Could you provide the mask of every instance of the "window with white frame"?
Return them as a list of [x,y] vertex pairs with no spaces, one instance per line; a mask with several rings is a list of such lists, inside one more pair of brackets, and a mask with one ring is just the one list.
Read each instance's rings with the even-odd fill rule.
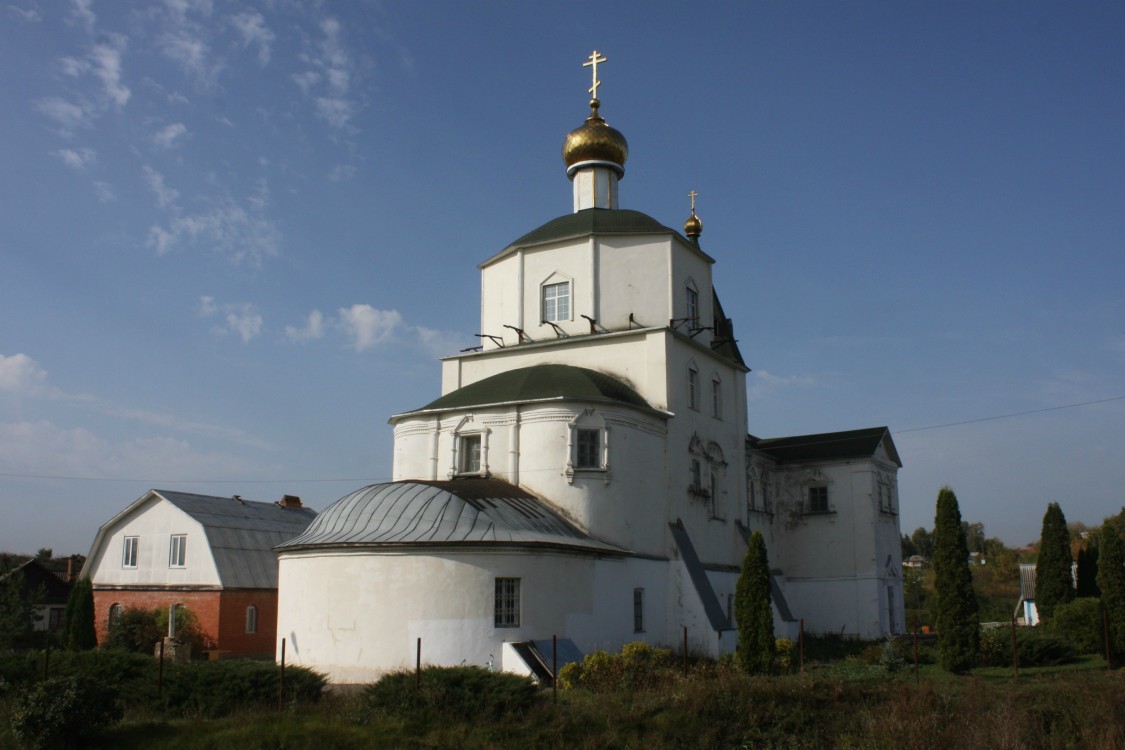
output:
[[494,625],[498,628],[520,627],[520,578],[501,578],[497,577],[495,581],[495,594]]
[[186,534],[178,534],[170,536],[169,557],[169,567],[176,568],[180,568],[185,567],[186,561]]
[[575,440],[576,452],[574,465],[576,469],[602,468],[601,429],[579,428],[575,432]]
[[688,319],[690,328],[694,329],[699,326],[699,294],[690,280],[685,288],[685,318]]
[[542,285],[542,320],[546,322],[570,321],[570,281],[551,283]]
[[715,418],[722,418],[722,395],[721,382],[717,376],[712,378],[711,387],[711,396],[712,416]]
[[464,474],[477,474],[481,473],[482,438],[480,434],[462,435],[459,439],[459,459],[458,472]]
[[125,536],[123,542],[122,567],[127,568],[136,568],[138,560],[139,536]]
[[807,508],[809,513],[826,513],[830,512],[830,507],[828,497],[828,487],[825,485],[814,485],[808,487],[808,504]]
[[639,633],[644,632],[644,588],[638,587],[633,589],[633,618],[634,632]]
[[245,632],[248,634],[256,634],[258,626],[258,610],[256,605],[251,604],[247,606],[245,615]]

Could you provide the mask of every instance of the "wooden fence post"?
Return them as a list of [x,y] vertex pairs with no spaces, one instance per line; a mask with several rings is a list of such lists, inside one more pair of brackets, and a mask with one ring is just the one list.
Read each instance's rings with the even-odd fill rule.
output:
[[278,696],[278,709],[283,711],[284,705],[285,683],[286,640],[285,637],[282,640]]
[[422,638],[418,636],[416,647],[416,689],[420,689],[420,676],[421,664],[422,642]]

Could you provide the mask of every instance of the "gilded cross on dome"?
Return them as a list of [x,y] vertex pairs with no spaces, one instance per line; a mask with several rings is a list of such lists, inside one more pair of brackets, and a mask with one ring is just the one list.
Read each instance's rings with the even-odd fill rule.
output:
[[589,90],[594,100],[597,100],[597,89],[600,83],[597,77],[597,64],[606,62],[605,56],[600,56],[596,49],[589,57],[588,61],[583,63],[584,67],[592,67],[592,85]]
[[691,210],[694,214],[695,206],[695,199],[699,194],[692,190],[689,194],[691,201]]

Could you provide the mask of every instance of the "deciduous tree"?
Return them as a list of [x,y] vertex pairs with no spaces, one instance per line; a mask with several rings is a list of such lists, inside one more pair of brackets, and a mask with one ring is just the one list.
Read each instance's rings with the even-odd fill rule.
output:
[[980,638],[978,609],[968,559],[969,553],[956,495],[947,485],[938,494],[935,517],[933,566],[935,573],[935,589],[937,596],[937,625],[941,666],[946,670],[956,674],[967,673],[978,659]]
[[740,665],[749,673],[761,673],[770,670],[775,650],[768,558],[764,540],[760,532],[754,532],[750,539],[744,558],[741,571],[736,587],[736,616],[739,635],[737,654]]

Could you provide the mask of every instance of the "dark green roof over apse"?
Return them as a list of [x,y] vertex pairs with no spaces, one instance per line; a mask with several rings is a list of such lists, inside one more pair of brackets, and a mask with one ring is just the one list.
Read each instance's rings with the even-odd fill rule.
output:
[[558,217],[535,229],[516,240],[509,247],[524,246],[595,234],[664,233],[677,233],[646,214],[632,210],[591,208]]
[[647,402],[630,386],[610,375],[585,368],[558,364],[544,364],[500,373],[455,390],[432,402],[418,411],[461,409],[503,403],[555,400],[574,400],[612,402],[650,409]]

